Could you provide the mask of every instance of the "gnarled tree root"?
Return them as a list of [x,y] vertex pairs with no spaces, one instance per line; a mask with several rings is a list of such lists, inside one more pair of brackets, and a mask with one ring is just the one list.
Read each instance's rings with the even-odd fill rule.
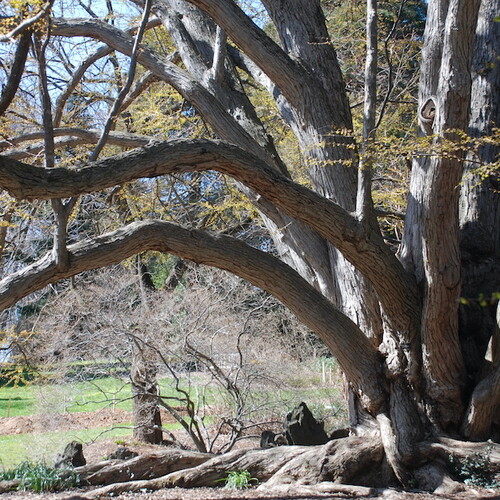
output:
[[[149,479],[141,479],[111,484],[86,493],[84,498],[90,498],[133,491],[152,490],[173,487],[203,487],[220,485],[229,472],[247,470],[253,478],[270,487],[286,484],[315,484],[323,481],[372,485],[376,483],[387,484],[393,481],[389,468],[384,462],[384,451],[381,441],[376,438],[349,437],[344,439],[331,441],[322,446],[286,446],[267,449],[238,450],[219,456],[212,456],[207,461],[207,455],[175,450],[176,455],[186,464],[193,460],[193,456],[198,456],[199,465],[192,463],[192,467],[181,469],[172,457],[162,452],[161,458],[150,456],[149,460],[143,462],[140,468],[143,477],[146,471],[144,464],[148,463],[150,477],[163,469],[163,475]],[[114,481],[134,468],[140,457],[119,464],[115,463],[86,475],[84,467],[79,472],[88,484],[95,484],[97,478],[105,479],[113,477]],[[154,465],[155,459],[179,468],[174,472],[167,467]],[[117,475],[113,475],[112,471],[117,471]]]
[[[85,493],[81,498],[94,498],[107,495],[175,487],[193,488],[221,485],[229,472],[246,470],[261,484],[260,488],[269,491],[307,491],[312,488],[318,492],[339,492],[348,488],[360,497],[376,493],[387,487],[397,484],[391,468],[387,463],[383,445],[379,437],[352,437],[334,440],[319,446],[286,446],[264,449],[236,450],[223,455],[212,455],[179,450],[169,450],[145,455],[123,462],[112,461],[78,469],[84,484],[108,484],[102,487]],[[450,454],[462,457],[475,453],[488,452],[495,467],[500,465],[500,446],[487,443],[465,443],[448,439],[440,439],[433,442],[420,443],[414,476],[419,482],[419,487],[426,487],[444,494],[460,491],[464,486],[448,477],[444,464]]]

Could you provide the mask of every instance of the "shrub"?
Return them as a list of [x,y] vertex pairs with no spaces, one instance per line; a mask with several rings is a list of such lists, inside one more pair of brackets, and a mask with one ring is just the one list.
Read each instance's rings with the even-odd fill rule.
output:
[[500,483],[496,480],[491,465],[489,447],[485,453],[476,453],[469,455],[462,459],[454,455],[449,455],[449,461],[452,473],[456,475],[458,479],[468,485],[489,488],[500,488]]
[[18,489],[26,491],[28,490],[36,492],[57,491],[69,488],[77,485],[79,481],[79,476],[74,471],[66,469],[55,469],[47,466],[43,463],[33,463],[29,461],[24,461],[15,468],[0,472],[0,480],[10,480],[17,479],[21,481]]

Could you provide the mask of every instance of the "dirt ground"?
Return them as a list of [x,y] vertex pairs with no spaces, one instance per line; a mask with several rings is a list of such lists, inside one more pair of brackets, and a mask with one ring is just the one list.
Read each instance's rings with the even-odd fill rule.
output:
[[[165,489],[160,491],[122,494],[112,498],[124,500],[208,500],[234,499],[243,500],[257,498],[264,498],[270,500],[288,500],[374,498],[392,500],[431,500],[458,499],[463,500],[500,499],[499,491],[471,489],[452,495],[435,495],[419,492],[405,492],[392,489],[376,490],[367,488],[356,494],[352,492],[311,492],[306,485],[300,492],[293,492],[285,487],[279,490],[269,490],[263,485],[259,487],[243,490],[221,488]],[[97,412],[87,412],[58,415],[55,422],[53,416],[0,417],[0,435],[32,433],[47,430],[47,419],[51,418],[50,427],[65,430],[81,429],[101,427],[128,422],[132,419],[130,412],[116,409],[104,409]],[[69,492],[36,494],[25,492],[14,492],[1,494],[0,500],[77,500],[83,498],[87,490],[80,489]],[[118,446],[115,441],[110,439],[95,442],[84,446],[83,452],[88,464],[100,461],[114,451]],[[127,442],[126,446],[139,454],[157,449],[158,446]],[[165,414],[161,416],[164,422],[172,421],[171,415]]]
[[[131,493],[114,496],[113,499],[126,500],[243,500],[249,499],[286,500],[344,499],[365,498],[387,500],[491,500],[500,498],[496,493],[490,490],[471,490],[453,495],[436,495],[419,492],[405,492],[392,489],[366,491],[366,494],[336,493],[313,493],[299,492],[295,493],[254,488],[245,490],[238,490],[222,488],[194,488],[190,489],[172,488],[153,492]],[[85,490],[76,490],[53,494],[36,494],[24,492],[5,493],[0,496],[1,500],[85,500]]]
[[[89,429],[110,426],[132,421],[132,413],[116,408],[104,408],[99,411],[57,414],[35,414],[28,416],[4,417],[0,417],[0,435],[25,434],[25,433],[42,432],[49,430],[57,430],[61,431],[83,429]],[[169,413],[162,411],[162,422],[167,423],[173,423],[174,419]]]

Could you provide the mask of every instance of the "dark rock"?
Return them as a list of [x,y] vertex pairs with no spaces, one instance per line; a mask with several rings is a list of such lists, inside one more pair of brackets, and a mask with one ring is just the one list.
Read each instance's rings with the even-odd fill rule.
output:
[[268,430],[264,430],[261,434],[260,447],[263,448],[268,448],[276,446],[274,442],[274,441],[276,434],[273,432]]
[[337,439],[339,439],[347,437],[351,434],[350,433],[349,429],[345,428],[341,429],[337,429],[332,432],[330,436],[330,440]]
[[268,430],[264,430],[261,435],[260,448],[267,448],[286,445],[288,444],[287,440],[283,433],[276,434],[273,432]]
[[83,454],[82,444],[76,441],[72,441],[66,445],[63,453],[57,455],[55,460],[54,467],[57,468],[66,468],[77,467],[81,466],[86,465],[86,460]]
[[306,404],[302,402],[287,415],[285,423],[285,435],[289,445],[317,445],[324,444],[329,441],[329,438],[324,430],[323,425],[315,419]]

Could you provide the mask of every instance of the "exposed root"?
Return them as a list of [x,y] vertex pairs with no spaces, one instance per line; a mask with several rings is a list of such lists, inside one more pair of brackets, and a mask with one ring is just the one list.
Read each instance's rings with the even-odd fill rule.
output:
[[[212,455],[180,450],[166,450],[161,452],[151,453],[122,462],[106,462],[77,469],[86,484],[109,483],[102,487],[82,494],[81,498],[95,498],[108,495],[176,487],[190,488],[222,485],[229,471],[246,471],[259,482],[261,491],[280,494],[290,493],[307,495],[312,493],[351,494],[360,498],[394,492],[383,488],[396,483],[396,479],[386,459],[386,450],[379,436],[351,437],[335,440],[319,446],[284,446],[265,449],[236,450],[223,455]],[[450,478],[444,465],[451,453],[464,458],[472,453],[489,451],[493,464],[500,465],[500,446],[487,443],[468,443],[447,439],[440,439],[434,442],[421,443],[418,448],[419,456],[415,457],[415,464],[422,464],[413,471],[415,482],[414,486],[448,496],[464,491],[466,487]]]
[[212,454],[186,451],[177,449],[168,449],[160,451],[147,453],[125,461],[121,460],[104,461],[93,465],[76,468],[76,472],[79,474],[82,484],[89,485],[94,485],[116,483],[157,478],[179,470],[194,467],[213,458]]

